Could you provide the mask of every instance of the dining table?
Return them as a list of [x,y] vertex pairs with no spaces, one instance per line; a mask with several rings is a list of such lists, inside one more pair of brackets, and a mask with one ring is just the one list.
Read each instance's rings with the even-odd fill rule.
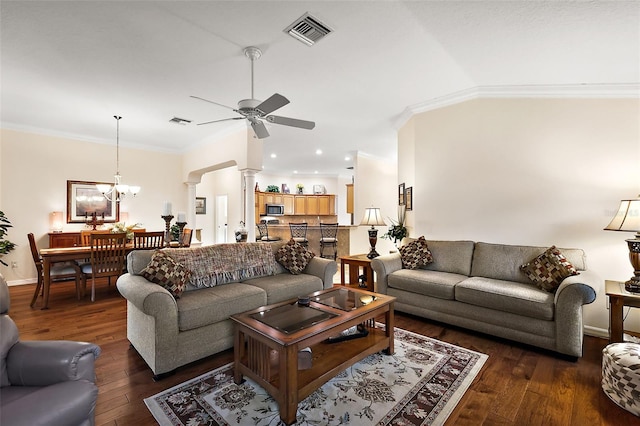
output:
[[[41,309],[48,309],[49,296],[50,292],[51,280],[50,272],[52,264],[59,262],[79,261],[91,258],[91,246],[75,246],[73,247],[49,248],[45,248],[38,250],[43,261],[43,306]],[[129,242],[126,247],[127,254],[134,249],[133,244]]]

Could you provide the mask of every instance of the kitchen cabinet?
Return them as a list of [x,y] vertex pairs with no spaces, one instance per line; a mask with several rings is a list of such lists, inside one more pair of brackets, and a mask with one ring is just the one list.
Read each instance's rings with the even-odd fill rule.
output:
[[305,204],[306,208],[305,213],[307,215],[320,215],[319,198],[319,196],[305,196],[306,200],[305,199]]
[[284,208],[284,214],[287,215],[294,215],[295,213],[295,204],[294,195],[292,194],[283,194],[282,196]]
[[354,213],[354,185],[353,183],[351,184],[346,184],[346,211],[349,215]]
[[266,215],[266,204],[279,204],[284,205],[284,214],[288,216],[291,215],[335,215],[335,195],[311,195],[272,193],[256,192],[256,205],[255,207],[257,222],[259,221],[259,216]]
[[295,195],[294,198],[294,214],[297,215],[305,215],[306,213],[306,196],[304,195]]

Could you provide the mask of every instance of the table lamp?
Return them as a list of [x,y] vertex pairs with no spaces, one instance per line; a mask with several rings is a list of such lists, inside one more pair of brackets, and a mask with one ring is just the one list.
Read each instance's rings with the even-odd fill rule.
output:
[[359,226],[367,225],[371,225],[371,227],[368,231],[370,246],[370,251],[367,256],[367,258],[372,259],[379,256],[375,249],[377,241],[377,235],[378,231],[374,226],[382,226],[386,224],[382,218],[379,208],[366,208],[365,211],[364,216]]
[[625,240],[628,244],[630,261],[634,270],[634,276],[624,283],[626,291],[640,292],[640,198],[629,200],[621,200],[620,205],[616,214],[605,230],[623,231],[636,233],[635,238]]

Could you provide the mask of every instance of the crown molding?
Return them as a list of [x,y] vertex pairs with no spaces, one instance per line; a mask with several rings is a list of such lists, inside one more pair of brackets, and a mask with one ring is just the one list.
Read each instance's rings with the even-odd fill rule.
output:
[[606,99],[633,98],[640,99],[640,83],[626,83],[624,84],[577,84],[555,85],[524,85],[502,86],[478,86],[431,99],[420,103],[408,106],[400,115],[396,121],[395,126],[396,130],[402,127],[413,115],[474,99],[487,98],[557,98],[590,99]]

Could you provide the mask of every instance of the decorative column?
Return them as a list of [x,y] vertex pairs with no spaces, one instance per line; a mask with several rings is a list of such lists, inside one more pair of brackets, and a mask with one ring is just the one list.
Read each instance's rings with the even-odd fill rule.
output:
[[185,182],[188,188],[187,207],[187,223],[191,225],[190,227],[192,230],[192,245],[198,244],[201,242],[197,239],[196,232],[196,214],[195,210],[196,192],[196,187],[197,183]]
[[242,171],[245,196],[244,209],[244,218],[245,226],[247,229],[247,242],[255,242],[255,230],[256,226],[255,219],[255,194],[254,190],[255,186],[255,178],[256,170],[244,169]]

